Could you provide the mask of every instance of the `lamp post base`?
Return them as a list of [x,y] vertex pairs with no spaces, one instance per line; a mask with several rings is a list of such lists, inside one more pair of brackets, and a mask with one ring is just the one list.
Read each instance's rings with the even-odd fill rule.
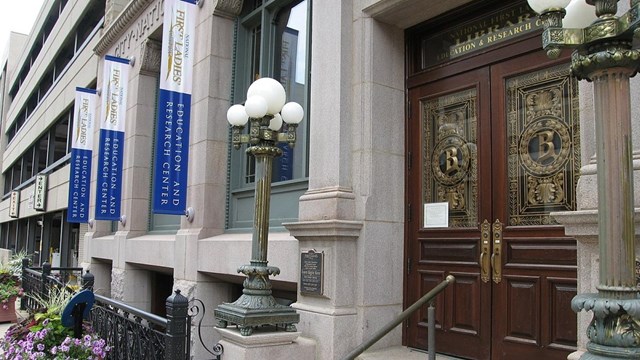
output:
[[587,352],[579,359],[584,360],[617,359],[640,359],[640,298],[622,299],[605,298],[598,294],[579,294],[572,301],[572,309],[576,312],[584,310],[593,312],[593,319],[587,330],[587,335],[590,341],[587,345]]
[[234,302],[221,304],[214,311],[214,317],[217,321],[217,327],[226,328],[228,324],[235,324],[239,327],[241,335],[248,336],[253,333],[254,328],[265,325],[274,325],[278,327],[282,326],[284,331],[295,332],[296,328],[294,324],[299,322],[299,314],[291,307],[279,304],[272,295],[271,286],[269,275],[279,274],[279,268],[252,264],[241,266],[238,270],[248,276],[244,282],[243,295]]
[[[216,326],[220,328],[226,328],[228,324],[236,324],[239,328],[241,335],[248,336],[253,333],[254,328],[265,325],[275,325],[277,329],[280,325],[284,331],[293,332],[297,330],[294,324],[299,322],[299,315],[295,310],[290,307],[278,304],[272,296],[262,297],[250,297],[243,295],[235,303],[226,303],[219,306],[214,311],[214,316],[217,321]],[[260,304],[262,308],[253,308],[245,307],[236,303],[243,302],[256,304]]]

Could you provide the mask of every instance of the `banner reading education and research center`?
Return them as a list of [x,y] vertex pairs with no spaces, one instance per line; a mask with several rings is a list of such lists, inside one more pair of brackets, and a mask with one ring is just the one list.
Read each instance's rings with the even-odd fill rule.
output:
[[189,135],[194,52],[195,38],[196,0],[165,0],[159,97],[157,113],[158,117],[154,155],[153,202],[152,208],[154,213],[165,214],[184,215],[186,208],[186,197],[188,166]]
[[130,66],[129,60],[106,55],[104,64],[103,84],[101,94],[101,99],[100,136],[97,160],[97,174],[95,220],[120,220],[122,178],[125,122],[128,76]]
[[93,138],[94,134],[96,90],[92,89],[87,89],[78,87],[75,94],[74,115],[72,133],[72,144],[70,166],[70,174],[67,219],[68,223],[87,223],[89,216],[90,182],[90,174],[92,162]]

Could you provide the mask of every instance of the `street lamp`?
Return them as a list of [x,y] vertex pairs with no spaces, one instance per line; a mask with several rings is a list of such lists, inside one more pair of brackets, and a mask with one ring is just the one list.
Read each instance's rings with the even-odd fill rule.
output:
[[[245,152],[255,158],[255,177],[256,181],[254,221],[252,241],[252,252],[250,264],[240,266],[237,271],[246,275],[243,285],[243,295],[233,303],[223,303],[214,310],[214,316],[218,322],[217,326],[225,328],[229,323],[239,325],[241,335],[247,336],[252,334],[254,328],[264,325],[284,326],[285,331],[296,331],[295,323],[299,323],[299,315],[293,308],[277,303],[272,294],[272,286],[268,276],[280,274],[280,268],[268,265],[267,259],[272,166],[274,157],[281,156],[283,152],[277,143],[288,143],[292,148],[296,141],[296,129],[305,114],[302,107],[293,101],[285,104],[286,96],[284,88],[279,82],[271,78],[261,78],[252,83],[247,92],[247,98],[244,105],[233,105],[228,109],[227,118],[232,127],[232,143],[235,149],[239,149],[242,144],[250,144]],[[250,124],[249,133],[244,135],[243,130],[248,121]],[[288,125],[283,130],[283,122]]]
[[640,290],[637,286],[635,272],[635,244],[633,179],[630,100],[629,79],[635,75],[640,67],[640,51],[634,48],[633,41],[640,36],[640,0],[630,0],[630,10],[620,17],[616,16],[618,0],[527,0],[532,9],[539,13],[544,26],[543,47],[551,58],[557,58],[563,48],[573,48],[571,71],[578,78],[594,82],[594,100],[596,131],[598,199],[599,249],[600,263],[598,294],[578,294],[572,301],[572,308],[575,312],[593,310],[593,319],[587,329],[588,342],[587,351],[581,359],[640,359]]

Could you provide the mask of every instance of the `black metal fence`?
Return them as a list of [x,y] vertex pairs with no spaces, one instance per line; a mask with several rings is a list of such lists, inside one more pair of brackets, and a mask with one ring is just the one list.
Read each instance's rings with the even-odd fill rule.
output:
[[26,258],[22,260],[22,284],[25,294],[21,301],[21,310],[26,310],[30,312],[36,311],[39,307],[36,298],[44,300],[48,300],[51,289],[53,288],[73,290],[70,286],[70,281],[75,281],[77,285],[82,276],[82,268],[78,267],[71,267],[67,268],[57,267],[53,267],[48,263],[44,262],[41,268],[29,268],[29,259]]
[[191,318],[187,312],[188,299],[177,291],[166,300],[167,318],[161,317],[138,309],[121,302],[95,294],[95,303],[91,311],[91,324],[95,332],[104,339],[112,349],[109,355],[109,359],[132,359],[177,360],[190,358],[190,326]]
[[[191,318],[188,299],[177,290],[166,301],[166,318],[146,312],[119,301],[95,294],[95,302],[91,310],[90,323],[93,329],[112,349],[109,353],[107,359],[116,360],[182,360],[190,359]],[[32,312],[36,311],[38,307],[34,298],[34,293],[43,298],[48,296],[49,289],[53,286],[68,288],[63,281],[51,275],[51,270],[65,271],[69,270],[82,272],[81,268],[60,269],[52,268],[46,262],[42,268],[28,268],[28,261],[23,263],[23,273],[22,282],[25,293],[21,305],[23,309]],[[82,277],[82,288],[93,290],[94,276],[88,270]]]

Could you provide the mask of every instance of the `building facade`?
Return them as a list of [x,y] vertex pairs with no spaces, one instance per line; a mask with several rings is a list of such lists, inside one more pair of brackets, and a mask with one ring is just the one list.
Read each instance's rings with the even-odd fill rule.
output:
[[[187,198],[190,216],[153,214],[151,210],[155,138],[162,127],[157,124],[164,6],[164,0],[60,0],[46,3],[19,56],[8,56],[3,74],[2,169],[5,192],[0,208],[0,246],[37,254],[34,261],[89,268],[96,278],[95,290],[160,315],[173,288],[204,302],[207,310],[240,297],[243,279],[236,269],[250,260],[256,164],[244,152],[232,149],[226,112],[231,104],[244,102],[249,84],[258,77],[273,77],[282,83],[290,99],[303,105],[305,114],[296,145],[274,164],[269,241],[269,263],[282,269],[273,280],[274,296],[300,313],[298,328],[319,359],[339,359],[451,273],[458,281],[437,299],[438,349],[445,353],[473,359],[560,359],[585,346],[582,333],[589,316],[573,314],[569,303],[576,293],[594,291],[597,280],[592,274],[597,265],[597,230],[592,89],[569,75],[569,52],[552,61],[540,49],[541,25],[525,1],[315,0],[199,0],[196,19]],[[101,89],[105,54],[130,59],[120,221],[91,220],[86,224],[67,223],[65,213],[69,188],[69,134],[75,86]],[[426,311],[421,310],[375,345],[374,349],[395,346],[427,348]],[[322,253],[321,285],[311,293],[300,290],[302,253]],[[211,315],[204,319],[202,336],[209,345],[221,339]],[[46,175],[45,208],[36,206],[38,175]],[[90,214],[95,214],[96,165],[92,168]]]

